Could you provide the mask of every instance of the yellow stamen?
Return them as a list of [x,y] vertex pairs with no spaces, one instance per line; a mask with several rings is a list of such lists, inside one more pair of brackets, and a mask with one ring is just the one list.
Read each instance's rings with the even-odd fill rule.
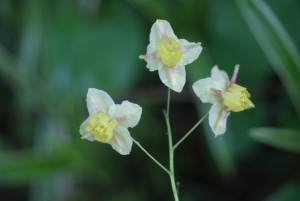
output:
[[253,108],[254,106],[254,104],[249,100],[250,96],[249,92],[245,88],[234,83],[233,83],[229,89],[224,93],[224,104],[228,109],[229,110],[235,112],[244,111],[242,110]]
[[162,37],[158,43],[158,47],[157,56],[162,59],[162,61],[165,65],[169,66],[173,66],[181,60],[182,54],[182,47],[178,44],[174,38],[168,37]]
[[86,131],[89,133],[94,135],[95,140],[100,141],[98,142],[106,143],[111,140],[111,139],[113,136],[113,129],[116,127],[117,123],[115,120],[111,120],[110,122],[109,118],[104,114],[102,113],[98,113],[96,114],[91,116],[89,124],[86,127]]

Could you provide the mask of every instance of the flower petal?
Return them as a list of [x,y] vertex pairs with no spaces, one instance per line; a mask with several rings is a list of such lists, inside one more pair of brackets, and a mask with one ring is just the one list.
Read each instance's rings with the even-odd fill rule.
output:
[[139,58],[145,59],[146,63],[147,61],[147,65],[146,67],[151,71],[153,71],[161,69],[163,67],[163,63],[162,62],[160,57],[159,59],[156,55],[157,49],[157,43],[150,43],[147,47],[147,51],[146,55],[143,55]]
[[[155,57],[152,56],[152,54],[156,52],[158,48],[158,44],[156,43],[150,43],[147,47],[147,53],[144,57],[145,61],[147,62],[147,66],[146,67],[151,71],[153,71],[161,69],[163,66],[163,62],[162,64],[161,58]],[[148,57],[147,56],[147,55],[151,55],[152,58]]]
[[219,70],[218,66],[214,66],[211,71],[211,78],[216,81],[220,83],[219,88],[216,88],[223,91],[226,91],[228,88],[230,84],[229,78],[226,72],[222,70]]
[[89,88],[88,90],[87,99],[87,103],[88,111],[90,115],[97,114],[98,112],[102,112],[105,114],[109,113],[108,112],[108,110],[112,105],[116,105],[115,104],[111,97],[105,92],[104,91],[93,88]]
[[153,25],[151,29],[150,36],[150,43],[155,42],[157,43],[162,37],[171,37],[175,39],[177,41],[178,39],[174,33],[169,23],[170,22],[168,22],[164,20],[157,20]]
[[159,70],[163,67],[163,64],[160,58],[156,58],[152,59],[145,59],[145,60],[147,63],[146,67],[150,70],[148,71],[152,71]]
[[193,61],[197,59],[201,52],[203,48],[198,44],[193,42],[191,43],[184,39],[179,39],[179,43],[182,47],[183,53],[182,57],[183,65],[186,65],[193,62]]
[[151,42],[147,47],[147,54],[146,52],[147,56],[149,54],[155,53],[158,49],[158,43],[156,42]]
[[112,139],[108,142],[112,147],[115,150],[122,155],[127,155],[130,153],[132,145],[133,142],[129,132],[127,129],[122,130],[118,129],[114,129],[114,134]]
[[201,79],[195,82],[192,87],[196,95],[200,98],[203,103],[207,103],[208,102],[213,104],[213,103],[222,101],[222,100],[217,94],[212,91],[211,92],[211,88],[220,90],[220,83],[219,83],[211,78],[204,78],[206,79]]
[[183,88],[186,81],[186,74],[185,67],[183,66],[175,66],[169,67],[165,66],[159,70],[159,74],[160,78],[165,85],[173,90],[177,92],[181,92]]
[[86,128],[90,121],[91,116],[90,116],[81,124],[80,129],[79,131],[82,136],[82,139],[86,139],[90,141],[94,141],[95,140],[93,135],[87,132],[86,129]]
[[118,104],[111,107],[108,114],[110,119],[114,119],[118,122],[117,127],[120,129],[127,129],[128,127],[132,127],[131,128],[137,125],[140,119],[142,112],[142,108],[137,104],[132,103],[128,101],[123,101],[122,104],[118,105]]
[[219,135],[224,134],[226,130],[227,117],[229,116],[230,112],[225,111],[224,108],[224,104],[221,102],[217,102],[213,104],[209,112],[209,124],[212,129],[212,130],[216,136]]

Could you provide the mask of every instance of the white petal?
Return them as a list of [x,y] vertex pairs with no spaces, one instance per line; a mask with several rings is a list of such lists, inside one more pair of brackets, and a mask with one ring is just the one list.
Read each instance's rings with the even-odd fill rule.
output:
[[201,79],[195,82],[192,87],[196,95],[200,98],[203,103],[207,103],[208,102],[213,104],[213,103],[222,101],[222,99],[212,91],[210,90],[211,88],[221,90],[220,88],[220,84],[216,81],[211,78],[204,78],[206,79]]
[[151,42],[155,42],[157,43],[161,38],[165,36],[174,38],[177,42],[178,40],[178,39],[174,33],[169,23],[170,22],[168,22],[164,20],[157,20],[153,25],[151,29],[150,36],[150,44]]
[[[161,69],[163,66],[163,62],[162,64],[161,58],[147,58],[145,55],[145,61],[147,62],[147,66],[146,67],[151,71],[153,71]],[[151,54],[157,52],[157,45],[158,47],[157,43],[150,43],[147,47],[147,54]]]
[[105,92],[104,91],[92,88],[90,88],[88,89],[87,100],[87,104],[88,110],[90,115],[97,114],[98,112],[102,112],[105,114],[109,113],[108,112],[109,106],[110,108],[113,104],[114,106],[114,102],[110,96]]
[[90,141],[94,141],[95,140],[93,135],[87,132],[85,128],[86,128],[86,127],[90,121],[90,116],[81,124],[80,129],[79,131],[82,136],[84,136],[84,139],[86,139]]
[[[212,130],[216,136],[219,135],[224,134],[226,130],[227,117],[228,117],[230,113],[229,112],[225,112],[224,110],[224,106],[223,102],[217,102],[213,104],[209,112],[209,124],[212,129]],[[224,113],[222,112],[224,111]]]
[[113,132],[114,134],[112,139],[108,142],[112,147],[115,150],[122,155],[127,155],[130,153],[132,145],[133,142],[129,132],[126,128],[125,130],[114,129]]
[[151,42],[147,47],[147,53],[145,54],[151,54],[157,51],[158,49],[158,43],[156,42]]
[[150,71],[160,70],[163,66],[163,64],[160,58],[157,58],[153,59],[145,59],[146,63],[147,61],[147,66],[146,66],[149,70]]
[[140,119],[142,113],[142,109],[138,104],[134,104],[128,101],[123,101],[122,104],[118,105],[119,104],[112,106],[109,110],[109,111],[108,115],[110,119],[114,119],[117,120],[118,124],[117,127],[120,129],[127,129],[128,127],[132,127],[131,128],[137,125]]
[[228,89],[230,82],[229,78],[226,72],[222,70],[219,70],[218,66],[214,66],[211,71],[211,77],[214,81],[215,80],[220,83],[220,87],[222,87],[218,89],[221,90],[226,91]]
[[179,39],[179,43],[183,48],[183,54],[182,56],[183,64],[186,65],[193,62],[193,61],[197,59],[200,54],[202,50],[202,47],[196,43],[191,43],[184,39]]
[[183,66],[177,66],[169,67],[165,66],[159,70],[159,76],[163,83],[168,87],[177,92],[181,92],[183,88],[186,81],[186,76],[185,67]]

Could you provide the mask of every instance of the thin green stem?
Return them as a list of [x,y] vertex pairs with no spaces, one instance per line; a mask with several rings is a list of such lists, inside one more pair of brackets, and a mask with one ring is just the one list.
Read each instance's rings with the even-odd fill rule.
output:
[[171,182],[171,185],[175,201],[179,201],[178,194],[176,186],[175,178],[174,173],[174,152],[172,140],[172,136],[171,129],[170,125],[169,118],[168,114],[164,111],[164,113],[166,121],[167,129],[168,133],[169,151],[170,172],[169,174]]
[[178,141],[173,147],[174,151],[178,146],[178,145],[188,137],[198,126],[198,124],[199,126],[201,122],[208,116],[209,112],[208,112],[194,125],[195,126],[191,128],[189,132],[184,135],[184,137],[180,138],[182,139]]
[[166,172],[169,174],[170,174],[170,171],[167,169],[162,165],[160,165],[162,164],[158,162],[152,155],[147,152],[139,142],[132,138],[132,139],[136,145],[140,147],[142,151],[144,151],[146,155],[147,155],[159,166]]
[[168,88],[168,93],[167,106],[167,116],[169,116],[170,108],[170,88]]

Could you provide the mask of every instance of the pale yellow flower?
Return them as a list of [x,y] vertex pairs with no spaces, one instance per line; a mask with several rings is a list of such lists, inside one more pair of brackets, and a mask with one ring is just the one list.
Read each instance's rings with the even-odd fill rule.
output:
[[147,47],[147,51],[146,55],[142,55],[139,57],[147,62],[147,68],[151,71],[158,70],[160,78],[165,85],[173,90],[177,92],[181,92],[186,81],[185,65],[191,63],[198,58],[202,50],[200,43],[191,43],[184,39],[178,39],[174,33],[168,21],[162,20],[157,20],[154,24],[151,29],[150,36],[150,43]]
[[128,101],[123,101],[120,105],[115,103],[107,93],[101,90],[90,88],[87,95],[87,105],[88,111],[90,116],[81,124],[80,129],[80,134],[82,135],[82,139],[86,139],[92,141],[96,140],[97,141],[110,144],[116,151],[123,155],[126,155],[130,153],[132,145],[132,139],[128,130],[128,127],[133,127],[137,125],[140,119],[142,112],[142,108],[138,105],[132,103]]
[[252,108],[255,106],[250,100],[250,95],[246,88],[236,84],[236,80],[239,68],[238,64],[235,68],[234,73],[230,81],[228,76],[226,72],[221,70],[216,66],[212,68],[211,73],[211,77],[199,80],[193,84],[193,89],[196,94],[201,100],[204,103],[208,102],[213,104],[209,112],[209,124],[216,136],[219,135],[224,134],[226,130],[226,126],[227,118],[231,112],[237,112]]

